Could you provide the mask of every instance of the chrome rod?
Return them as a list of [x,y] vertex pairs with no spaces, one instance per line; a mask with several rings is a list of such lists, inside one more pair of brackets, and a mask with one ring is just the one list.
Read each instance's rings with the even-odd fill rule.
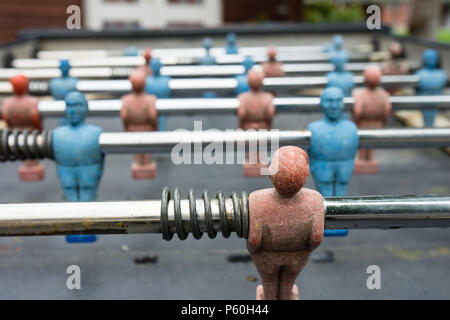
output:
[[[222,76],[233,76],[245,73],[245,68],[241,65],[217,65],[211,66],[196,65],[192,66],[165,66],[161,68],[161,74],[166,76],[177,77],[189,77]],[[84,67],[80,68],[72,68],[70,71],[70,76],[82,79],[97,78],[95,79],[108,78],[125,78],[129,76],[134,69],[133,67],[95,67],[89,68]],[[56,68],[34,69],[17,69],[11,68],[9,69],[0,69],[0,79],[6,80],[15,75],[21,74],[26,76],[31,79],[50,79],[62,76],[60,70]],[[311,63],[309,64],[283,64],[282,68],[285,73],[289,75],[304,74],[322,74],[328,72],[333,71],[334,67],[332,64],[326,63],[319,64]],[[380,65],[377,63],[349,63],[344,66],[346,70],[354,72],[362,72],[370,65]],[[410,68],[415,69],[418,65],[410,62]]]
[[[60,59],[83,58],[100,58],[125,55],[123,50],[43,50],[38,52],[38,58],[43,59]],[[152,49],[152,56],[161,58],[166,56],[199,57],[203,56],[207,53],[204,48],[167,48],[165,49]],[[302,46],[276,46],[278,53],[293,53],[316,52],[323,52],[324,46],[322,45],[306,45]],[[267,52],[267,47],[259,46],[261,47],[241,47],[238,49],[240,54],[244,55],[251,54],[263,54]],[[372,51],[372,44],[357,44],[359,45],[345,46],[346,50],[366,52]],[[226,53],[224,48],[215,47],[210,50],[210,55],[224,55]],[[137,55],[143,55],[143,50],[139,50]]]
[[[209,145],[220,145],[239,149],[240,146],[251,144],[255,145],[263,143],[266,145],[270,142],[272,146],[296,145],[301,147],[309,148],[311,134],[308,130],[288,131],[271,130],[267,131],[243,131],[239,130],[229,131],[210,130],[204,131],[190,131],[182,129],[171,132],[131,132],[101,133],[99,140],[100,145],[104,153],[135,153],[158,152],[174,152],[181,148],[200,150]],[[394,129],[358,130],[360,148],[417,148],[446,147],[450,146],[450,128],[434,128],[430,129]]]
[[[217,98],[213,99],[201,98],[192,98],[188,99],[158,99],[156,102],[156,108],[160,114],[171,114],[175,115],[190,114],[199,114],[234,113],[239,106],[239,100],[232,98]],[[440,95],[438,96],[391,96],[390,99],[394,111],[403,110],[417,110],[430,108],[441,110],[446,110],[450,109],[450,95]],[[273,102],[276,107],[276,112],[321,112],[320,102],[320,98],[316,97],[286,97],[284,98],[274,98]],[[89,116],[107,116],[112,115],[117,116],[122,106],[121,100],[113,99],[108,100],[93,100],[89,101]],[[38,108],[41,116],[60,116],[64,114],[65,106],[64,101],[43,100],[39,102]],[[345,109],[348,111],[352,110],[354,99],[351,97],[344,98]]]
[[[142,56],[113,56],[111,57],[75,58],[69,60],[72,67],[125,67],[123,66],[133,67],[140,66],[145,64],[145,58]],[[277,54],[277,60],[283,62],[314,62],[316,63],[329,61],[329,55],[321,52],[298,54],[294,52],[286,52]],[[12,63],[13,67],[22,69],[37,68],[54,68],[59,66],[59,59],[16,59]],[[195,56],[185,56],[179,57],[167,55],[159,57],[163,65],[186,64],[198,64],[198,58],[205,55]],[[246,56],[242,54],[215,55],[216,64],[241,64]],[[356,62],[369,61],[371,56],[368,54],[351,54],[349,60],[350,61]],[[256,54],[252,54],[252,59],[257,63],[267,61],[267,53],[264,52]]]
[[[155,200],[143,201],[83,202],[0,204],[0,236],[32,236],[74,234],[123,234],[146,233],[161,233],[161,200]],[[406,228],[450,227],[450,195],[429,195],[425,196],[380,196],[358,197],[330,197],[324,199],[325,217],[325,228],[330,229],[373,229]],[[180,200],[180,207],[183,226],[186,232],[191,232],[189,200]],[[196,200],[197,215],[200,231],[206,231],[204,205],[203,200]],[[212,198],[211,203],[212,220],[216,231],[220,231],[220,218],[218,201]],[[169,200],[168,209],[169,228],[172,233],[176,232],[174,209],[174,202]],[[234,209],[231,199],[225,199],[225,208],[227,219],[233,219]]]

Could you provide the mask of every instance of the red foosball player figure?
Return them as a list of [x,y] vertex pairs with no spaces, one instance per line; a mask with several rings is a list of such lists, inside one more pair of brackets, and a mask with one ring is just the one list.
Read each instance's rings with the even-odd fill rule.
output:
[[319,192],[303,187],[309,175],[308,157],[303,149],[292,146],[287,146],[279,149],[275,152],[269,169],[270,175],[274,188],[264,189],[253,192],[249,195],[249,233],[247,243],[247,248],[262,280],[262,285],[257,286],[256,295],[257,300],[290,300],[299,299],[299,290],[295,283],[296,278],[307,263],[310,253],[319,246],[323,238],[324,230],[324,215],[323,198]]
[[148,48],[143,50],[143,55],[145,59],[145,64],[136,68],[136,70],[138,70],[144,72],[146,76],[148,76],[152,75],[152,71],[149,64],[150,64],[151,56],[151,49]]
[[[10,129],[30,130],[35,130],[42,131],[42,126],[38,109],[38,99],[29,95],[28,90],[29,83],[28,78],[22,75],[18,75],[11,78],[10,81],[15,95],[4,99],[1,110],[2,110],[2,118],[7,124]],[[19,176],[21,181],[39,181],[44,179],[45,175],[45,169],[43,165],[36,160],[25,160],[19,168]]]
[[[122,107],[120,113],[124,127],[126,131],[153,131],[157,130],[157,111],[155,105],[157,97],[145,92],[146,78],[146,74],[138,69],[132,72],[129,78],[132,85],[133,92],[122,97]],[[132,175],[134,179],[153,179],[156,175],[156,163],[151,160],[151,154],[135,154],[135,161],[131,166]]]
[[283,70],[283,64],[280,62],[276,60],[276,58],[277,52],[275,47],[273,46],[269,46],[268,49],[267,53],[268,57],[268,61],[262,63],[261,66],[263,71],[265,75],[265,77],[283,77],[286,75],[285,74]]
[[[252,130],[270,129],[272,125],[272,120],[275,113],[275,107],[273,104],[273,94],[262,91],[263,85],[264,74],[262,71],[255,69],[249,69],[247,76],[250,91],[242,93],[238,96],[239,102],[239,107],[237,113],[239,120],[239,125],[241,129],[245,130],[254,129]],[[244,176],[261,176],[261,169],[266,167],[260,160],[260,156],[258,152],[248,152],[246,162],[244,165]]]
[[[382,73],[379,67],[373,66],[369,66],[364,72],[365,88],[354,90],[353,96],[354,98],[354,105],[353,114],[355,122],[360,129],[379,129],[384,127],[391,112],[390,96],[388,92],[379,86],[381,81]],[[378,163],[374,158],[374,150],[370,149],[360,149],[356,159],[354,172],[357,174],[376,174],[378,171]]]

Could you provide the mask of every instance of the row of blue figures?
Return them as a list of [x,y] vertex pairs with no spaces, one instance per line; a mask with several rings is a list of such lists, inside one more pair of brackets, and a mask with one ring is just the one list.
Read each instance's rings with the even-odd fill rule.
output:
[[[152,58],[149,63],[152,71],[152,75],[148,76],[146,80],[146,93],[155,95],[159,99],[166,99],[171,98],[172,95],[169,83],[172,77],[168,76],[161,75],[162,64],[159,58]],[[158,115],[158,131],[166,131],[167,116],[163,115]]]
[[[344,103],[343,101],[344,95],[341,89],[337,87],[328,87],[321,94],[320,101],[324,116],[321,120],[310,123],[308,127],[311,133],[311,140],[309,152],[310,170],[316,185],[317,190],[324,196],[345,196],[354,168],[354,160],[358,150],[359,142],[358,129],[354,122],[343,117]],[[348,234],[348,230],[325,230],[325,236],[344,236]]]
[[[215,57],[211,55],[210,51],[212,47],[212,39],[208,37],[207,37],[203,39],[203,44],[205,51],[205,55],[199,58],[199,64],[202,65],[217,65]],[[202,97],[205,98],[217,98],[217,93],[214,91],[206,91],[202,93]]]
[[[57,168],[57,173],[67,201],[79,202],[92,201],[96,199],[97,191],[103,171],[104,161],[104,155],[101,151],[99,143],[99,137],[102,132],[100,127],[85,123],[85,118],[88,111],[88,103],[84,95],[76,90],[67,94],[64,99],[66,104],[65,114],[66,124],[60,126],[52,131],[52,144],[54,157]],[[95,235],[68,235],[65,240],[70,243],[89,242],[93,242],[97,239]]]
[[255,63],[253,59],[250,55],[246,55],[243,60],[242,65],[244,68],[244,72],[245,73],[236,75],[235,77],[237,84],[235,91],[235,95],[237,96],[242,93],[244,92],[248,92],[250,89],[248,83],[247,74],[250,69],[255,65]]
[[[447,83],[447,76],[445,71],[441,69],[439,55],[436,50],[428,49],[422,54],[423,67],[415,73],[419,76],[419,82],[416,88],[416,95],[441,95]],[[434,123],[434,120],[437,114],[437,110],[431,109],[422,110],[424,125],[426,127],[432,127]]]
[[335,54],[344,53],[348,54],[348,53],[343,47],[344,38],[340,35],[335,35],[333,38],[331,43],[329,44],[324,45],[323,51],[330,56],[330,58]]
[[[59,69],[61,72],[61,77],[57,78],[51,79],[49,83],[49,90],[52,97],[56,100],[64,100],[66,95],[70,92],[77,90],[77,83],[80,79],[73,77],[71,77],[69,73],[70,73],[71,66],[68,60],[60,60]],[[66,124],[66,118],[59,118],[59,124],[62,125]]]

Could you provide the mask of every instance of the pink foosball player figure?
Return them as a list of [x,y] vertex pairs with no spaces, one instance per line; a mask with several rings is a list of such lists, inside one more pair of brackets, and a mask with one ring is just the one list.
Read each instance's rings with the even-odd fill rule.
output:
[[[242,93],[238,96],[239,102],[239,107],[237,113],[239,120],[239,125],[241,129],[245,130],[254,129],[252,130],[270,129],[272,125],[272,120],[275,113],[275,107],[273,104],[273,94],[262,91],[264,74],[261,70],[252,69],[248,71],[247,77],[250,90],[251,91]],[[266,167],[260,160],[260,156],[258,152],[248,152],[246,162],[244,165],[244,175],[252,177],[260,176],[261,169]]]
[[[382,75],[381,69],[375,66],[370,66],[364,71],[365,87],[361,89],[354,90],[353,96],[354,98],[354,105],[353,114],[355,122],[360,129],[379,129],[384,127],[387,120],[390,115],[391,111],[390,95],[387,91],[379,87]],[[378,163],[374,158],[374,151],[370,149],[360,149],[355,164],[354,172],[357,174],[376,174],[378,171]]]
[[[35,130],[42,131],[42,126],[38,109],[38,99],[29,95],[28,90],[29,83],[28,78],[22,75],[18,75],[11,78],[10,82],[13,88],[15,95],[4,99],[1,110],[2,110],[2,118],[7,124],[10,129],[31,130]],[[45,175],[45,167],[36,160],[27,160],[22,163],[18,170],[20,180],[25,181],[39,181],[44,179]]]
[[283,70],[283,65],[282,63],[277,61],[276,58],[277,52],[275,47],[273,46],[269,46],[268,49],[267,53],[268,57],[268,61],[261,63],[261,66],[263,71],[265,75],[265,77],[283,77],[286,75],[285,74]]
[[269,169],[270,175],[274,188],[264,189],[253,192],[249,195],[249,234],[247,242],[247,248],[262,280],[262,284],[256,288],[256,300],[299,300],[299,290],[294,282],[307,262],[311,252],[319,246],[322,241],[324,232],[324,215],[323,198],[319,192],[303,187],[309,175],[308,157],[303,149],[293,146],[287,146],[279,149],[275,152]]
[[[129,78],[132,85],[133,92],[122,97],[122,107],[120,113],[124,127],[126,131],[153,131],[157,130],[157,111],[155,106],[156,96],[145,93],[146,75],[142,71],[136,70],[132,72]],[[153,179],[156,175],[156,163],[151,160],[151,154],[135,154],[135,161],[131,166],[132,175],[134,179]]]
[[148,76],[152,75],[152,71],[149,65],[151,58],[151,49],[147,48],[143,50],[143,55],[145,59],[145,64],[136,68],[136,70],[138,70],[144,72],[146,76]]

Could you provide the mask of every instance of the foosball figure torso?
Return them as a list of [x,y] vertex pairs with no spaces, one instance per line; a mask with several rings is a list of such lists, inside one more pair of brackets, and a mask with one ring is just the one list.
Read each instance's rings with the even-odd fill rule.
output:
[[348,55],[344,53],[336,53],[331,57],[331,62],[334,66],[334,70],[326,74],[327,82],[327,87],[336,87],[340,88],[343,92],[344,96],[347,97],[351,96],[352,91],[354,87],[354,74],[349,71],[345,71],[345,65],[348,60]]
[[[353,114],[355,122],[360,129],[380,129],[384,127],[391,112],[390,96],[388,92],[379,86],[381,82],[382,72],[377,66],[369,66],[364,72],[365,88],[355,90],[353,95],[354,99],[354,103]],[[355,174],[376,174],[378,171],[378,163],[374,158],[374,151],[371,149],[360,149],[355,164]]]
[[306,264],[311,252],[319,246],[323,238],[324,230],[324,216],[323,197],[316,191],[303,187],[307,179],[309,171],[307,154],[300,148],[291,146],[279,148],[275,153],[270,166],[271,180],[275,188],[259,190],[249,194],[249,234],[247,242],[247,248],[262,280],[262,285],[257,286],[256,295],[257,300],[288,300],[299,299],[299,289],[295,283],[296,279]]
[[[237,112],[239,120],[239,127],[244,130],[259,130],[264,129],[268,130],[272,127],[272,122],[275,112],[275,107],[273,104],[273,94],[262,91],[264,75],[262,71],[254,69],[250,69],[247,76],[250,91],[238,95],[239,105]],[[261,161],[259,153],[250,151],[247,155],[246,163],[244,165],[244,176],[260,176],[261,169],[267,167]]]
[[[28,130],[29,131],[35,130],[42,131],[42,126],[38,109],[38,99],[29,95],[28,90],[29,83],[28,78],[22,75],[18,75],[11,78],[10,82],[13,88],[15,95],[4,99],[1,107],[2,117],[10,129]],[[45,167],[36,160],[25,160],[18,169],[20,181],[39,181],[44,179],[45,173]]]
[[[129,79],[132,85],[133,92],[122,97],[122,107],[120,113],[124,127],[126,131],[153,131],[157,130],[157,121],[158,117],[155,105],[157,97],[153,95],[145,93],[145,86],[146,76],[142,71],[136,70],[130,75]],[[135,161],[131,166],[132,175],[134,179],[153,179],[156,175],[156,163],[151,160],[151,154],[135,154]]]
[[285,75],[284,71],[283,70],[283,64],[280,62],[276,60],[276,58],[277,52],[275,47],[273,46],[269,46],[267,53],[268,59],[268,61],[261,63],[261,66],[263,71],[265,75],[265,77],[284,77]]

